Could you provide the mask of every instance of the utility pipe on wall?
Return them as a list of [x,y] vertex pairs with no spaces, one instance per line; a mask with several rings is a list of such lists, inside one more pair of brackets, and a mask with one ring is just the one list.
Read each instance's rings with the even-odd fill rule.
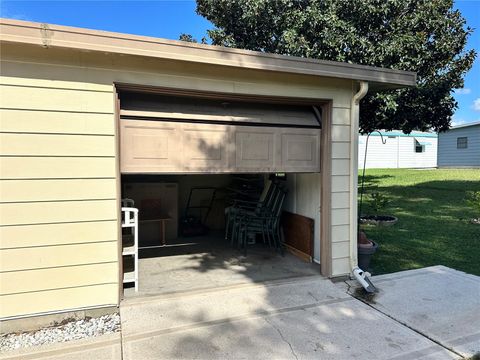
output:
[[[359,82],[360,88],[356,94],[352,97],[350,118],[351,122],[350,147],[350,187],[351,191],[350,206],[350,267],[351,271],[357,268],[358,263],[357,250],[357,233],[358,211],[357,207],[358,197],[358,144],[359,122],[359,106],[360,100],[364,98],[368,91],[368,82],[363,81]],[[354,81],[353,86],[358,85]]]

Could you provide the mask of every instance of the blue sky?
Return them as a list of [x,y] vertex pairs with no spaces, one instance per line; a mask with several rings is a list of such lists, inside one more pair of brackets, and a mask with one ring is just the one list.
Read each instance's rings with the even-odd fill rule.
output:
[[[172,39],[177,39],[182,32],[191,34],[198,39],[205,35],[207,29],[213,27],[208,21],[195,13],[195,2],[187,0],[167,1],[97,1],[93,0],[73,1],[46,1],[0,0],[0,16],[3,17],[73,26],[151,36]],[[459,108],[453,117],[453,124],[456,125],[480,120],[480,56],[478,56],[473,67],[466,76],[464,88],[456,91],[455,97],[459,104]],[[462,13],[470,27],[477,29],[470,38],[468,46],[476,49],[480,54],[480,0],[457,0],[455,5]]]

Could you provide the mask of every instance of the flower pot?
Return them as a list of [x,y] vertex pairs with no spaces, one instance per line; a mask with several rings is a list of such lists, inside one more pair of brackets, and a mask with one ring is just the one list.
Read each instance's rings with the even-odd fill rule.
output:
[[371,258],[378,248],[378,244],[373,241],[371,241],[372,245],[371,246],[367,246],[363,245],[357,247],[358,261],[358,265],[362,270],[367,271],[369,267],[371,259]]

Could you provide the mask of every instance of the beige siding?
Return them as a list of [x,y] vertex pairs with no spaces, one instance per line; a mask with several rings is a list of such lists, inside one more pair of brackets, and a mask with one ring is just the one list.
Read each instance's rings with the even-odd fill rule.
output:
[[332,192],[348,192],[350,187],[349,184],[349,176],[332,176]]
[[336,106],[332,109],[332,124],[335,125],[344,125],[349,126],[350,124],[350,103],[348,103],[348,105],[342,108],[338,107],[338,105],[334,105]]
[[337,258],[332,259],[332,272],[333,276],[338,276],[348,274],[351,272],[350,265],[350,261],[349,256],[345,257]]
[[341,225],[348,225],[350,221],[349,208],[348,206],[348,208],[338,209],[333,209],[332,207],[331,214],[332,219],[331,222],[332,226]]
[[350,196],[350,192],[336,192],[332,193],[332,208],[335,209],[344,209],[349,207]]
[[117,215],[116,200],[95,200],[56,202],[10,203],[0,204],[0,217],[4,226],[31,224],[54,223],[73,222],[103,220],[115,220]]
[[350,163],[349,159],[333,159],[332,162],[332,175],[349,175],[350,173]]
[[351,202],[350,175],[350,158],[351,146],[350,141],[351,125],[351,114],[349,106],[340,108],[337,106],[332,109],[332,131],[331,135],[332,141],[332,163],[331,167],[332,177],[331,217],[332,265],[332,276],[338,276],[350,273],[350,229],[351,225],[350,212]]
[[0,128],[2,132],[34,133],[83,134],[114,135],[115,129],[115,125],[111,114],[81,113],[67,112],[38,111],[5,109],[0,109]]
[[[118,218],[116,196],[117,158],[115,152],[115,131],[113,86],[116,82],[243,94],[312,98],[331,100],[333,105],[333,129],[332,192],[349,192],[348,146],[350,117],[349,112],[352,93],[351,81],[253,71],[107,54],[100,56],[90,53],[5,44],[2,48],[0,99],[0,206],[1,210],[0,239],[1,248],[0,279],[8,283],[0,295],[0,318],[93,306],[109,305],[118,303],[118,261],[117,256]],[[348,273],[349,259],[345,244],[349,239],[347,229],[350,220],[343,195],[334,195],[332,217],[337,225],[332,226],[332,239],[343,244],[334,246],[333,275]],[[108,268],[98,278],[91,275],[104,267]],[[18,188],[13,185],[18,180]]]
[[[34,55],[37,60],[32,61],[32,51],[24,47],[12,47],[2,64],[2,75],[6,77],[15,77],[18,72],[19,61],[21,61],[22,73],[25,77],[38,78],[40,73],[42,79],[54,78],[61,84],[64,80],[68,83],[76,82],[94,84],[101,83],[107,85],[117,82],[207,91],[214,91],[232,93],[253,94],[271,96],[293,96],[317,99],[332,99],[335,107],[340,108],[349,108],[351,100],[351,80],[323,79],[295,75],[263,73],[256,71],[228,68],[210,67],[192,63],[176,62],[170,62],[152,59],[142,59],[126,56],[122,57],[106,54],[102,57],[94,56],[85,53],[81,56],[75,56],[75,52],[58,49],[49,49],[48,53],[36,51]],[[70,69],[61,64],[66,62],[78,69]],[[84,88],[83,86],[70,84],[71,87]],[[110,65],[115,62],[115,69]],[[291,90],[294,83],[295,91]]]
[[349,159],[350,157],[350,143],[348,142],[337,142],[332,144],[332,158],[335,159]]
[[89,158],[75,157],[16,157],[11,156],[7,157],[0,157],[0,163],[1,175],[3,179],[55,179],[62,178],[67,179],[74,178],[114,178],[116,175],[116,160],[113,158],[99,158],[93,157]]
[[347,239],[347,241],[338,242],[334,242],[332,245],[332,259],[342,258],[345,257],[345,254],[349,254],[350,248],[350,243]]
[[118,303],[118,225],[115,128],[112,85],[27,78],[17,77],[1,77],[0,97],[0,318],[87,307],[114,305]]
[[40,201],[55,201],[95,199],[115,199],[117,195],[116,192],[116,179],[51,179],[47,180],[39,179],[34,180],[0,180],[0,197],[2,202],[17,202]]
[[112,279],[117,277],[118,268],[114,262],[106,262],[108,263],[91,264],[67,267],[61,269],[62,276],[59,276],[59,269],[55,268],[38,269],[0,273],[0,292],[5,295],[7,294],[24,293],[39,291],[45,291],[45,289],[53,289],[89,286],[101,283],[112,283]]
[[0,97],[2,100],[2,108],[34,110],[68,111],[102,113],[109,114],[114,110],[112,92],[84,91],[75,90],[37,87],[1,85],[0,88]]
[[117,237],[117,220],[111,221],[94,221],[74,223],[43,224],[37,225],[28,225],[0,227],[0,249],[5,249],[24,248],[38,246],[43,246],[64,245],[82,243],[95,243],[101,241],[114,241]]
[[15,316],[22,314],[30,314],[50,312],[72,309],[113,305],[118,302],[118,283],[112,284],[102,284],[69,288],[55,289],[46,291],[22,293],[18,294],[0,296],[0,302],[1,316],[5,318]]
[[349,225],[335,225],[333,226],[332,227],[332,243],[339,242],[348,241],[349,239]]
[[3,155],[13,155],[20,156],[24,155],[31,156],[92,156],[115,157],[115,138],[111,136],[77,135],[66,135],[56,134],[52,135],[38,134],[28,134],[4,133],[0,135],[0,153]]
[[[50,268],[54,267],[92,264],[96,263],[113,262],[117,261],[117,253],[116,251],[117,245],[115,241],[108,241],[106,242],[52,246],[45,246],[14,249],[3,249],[0,253],[0,258],[3,271],[16,271],[29,269]],[[57,274],[62,275],[63,269],[58,269]]]

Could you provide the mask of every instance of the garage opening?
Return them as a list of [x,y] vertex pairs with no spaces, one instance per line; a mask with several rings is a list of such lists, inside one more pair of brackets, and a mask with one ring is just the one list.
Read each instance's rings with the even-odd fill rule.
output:
[[[321,113],[315,106],[260,102],[252,99],[232,99],[215,96],[187,96],[180,94],[161,95],[124,91],[119,94],[120,106],[121,189],[123,201],[138,210],[138,264],[128,255],[122,257],[126,296],[167,293],[232,285],[247,282],[257,282],[319,274],[320,242],[320,153]],[[134,286],[130,274],[138,269],[138,292]],[[240,203],[250,205],[249,211],[241,210],[241,216],[236,213]],[[122,232],[128,235],[131,230],[123,228]]]

